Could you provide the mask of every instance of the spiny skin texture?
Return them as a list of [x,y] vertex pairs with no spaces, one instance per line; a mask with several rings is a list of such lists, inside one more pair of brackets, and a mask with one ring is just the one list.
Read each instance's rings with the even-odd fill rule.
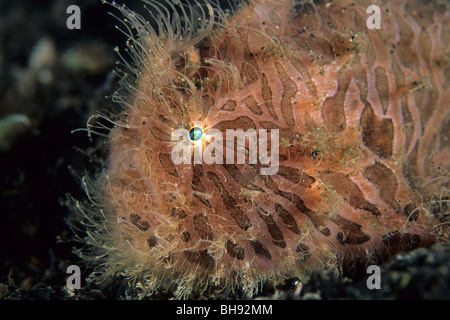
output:
[[[199,43],[164,47],[165,37],[142,60],[132,95],[109,137],[110,154],[107,170],[87,190],[98,207],[90,213],[77,204],[89,219],[91,227],[87,243],[94,247],[92,254],[102,256],[98,269],[101,279],[117,273],[127,276],[150,293],[173,286],[176,298],[184,298],[213,287],[226,292],[242,289],[251,296],[265,280],[281,281],[292,276],[304,277],[310,270],[326,267],[338,270],[343,259],[372,262],[395,252],[430,245],[446,237],[447,227],[445,216],[450,160],[450,66],[450,16],[446,4],[430,1],[384,1],[381,5],[381,29],[369,30],[366,25],[368,1],[295,2],[285,1],[251,1]],[[280,129],[280,166],[277,175],[259,175],[261,165],[174,164],[169,157],[175,142],[171,141],[172,130],[190,127],[198,123],[205,129]],[[156,40],[140,38],[143,47]]]

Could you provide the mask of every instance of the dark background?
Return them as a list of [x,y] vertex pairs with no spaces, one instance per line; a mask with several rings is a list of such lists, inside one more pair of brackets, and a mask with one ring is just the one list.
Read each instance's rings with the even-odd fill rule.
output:
[[[101,166],[85,154],[97,144],[95,140],[92,144],[83,131],[71,133],[74,129],[86,127],[87,118],[99,108],[108,108],[112,101],[104,97],[114,91],[117,81],[111,71],[118,59],[112,48],[116,46],[124,47],[125,37],[114,29],[118,21],[107,12],[115,9],[96,0],[63,1],[59,0],[16,0],[0,0],[0,118],[10,114],[22,114],[28,116],[32,126],[11,140],[11,148],[0,152],[0,281],[7,285],[12,284],[26,296],[28,291],[40,287],[65,285],[65,266],[79,260],[71,251],[73,244],[69,242],[57,243],[57,237],[69,238],[71,233],[64,220],[69,211],[64,204],[67,192],[82,199],[82,193],[78,182],[69,169],[70,165],[76,173],[87,169]],[[32,70],[32,61],[39,54],[46,55],[45,50],[38,51],[41,42],[53,42],[56,54],[55,59],[37,71]],[[71,4],[77,4],[81,10],[81,30],[69,30],[66,26],[66,7]],[[89,59],[91,67],[71,66],[63,60],[70,50],[75,51],[79,59]],[[51,73],[51,82],[38,80],[40,72]]]

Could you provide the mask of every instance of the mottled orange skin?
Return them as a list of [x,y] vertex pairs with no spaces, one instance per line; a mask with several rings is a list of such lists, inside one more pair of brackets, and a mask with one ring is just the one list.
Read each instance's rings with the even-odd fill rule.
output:
[[[130,276],[151,292],[177,283],[176,297],[184,297],[216,285],[226,292],[240,288],[251,295],[257,290],[258,284],[267,280],[279,281],[292,276],[304,277],[309,270],[326,267],[338,270],[342,258],[371,262],[396,251],[431,245],[445,236],[447,226],[435,209],[448,188],[450,95],[449,54],[449,12],[444,4],[430,2],[428,6],[415,1],[387,1],[381,5],[381,30],[369,30],[366,26],[368,1],[334,1],[294,8],[293,1],[252,1],[222,23],[221,27],[195,47],[189,46],[173,66],[149,58],[138,78],[138,85],[124,113],[122,124],[110,133],[110,153],[108,169],[98,181],[107,232],[101,231],[98,240],[109,247],[105,275],[119,271]],[[205,129],[280,129],[280,170],[275,176],[259,175],[260,165],[173,165],[169,156],[174,144],[170,139],[171,132],[179,127],[189,129],[198,122]]]

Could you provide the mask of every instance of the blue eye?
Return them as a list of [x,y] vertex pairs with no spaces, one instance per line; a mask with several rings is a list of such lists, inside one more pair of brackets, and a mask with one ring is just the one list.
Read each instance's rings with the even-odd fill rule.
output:
[[203,132],[201,128],[199,127],[193,127],[189,132],[190,139],[193,141],[196,141],[202,138]]

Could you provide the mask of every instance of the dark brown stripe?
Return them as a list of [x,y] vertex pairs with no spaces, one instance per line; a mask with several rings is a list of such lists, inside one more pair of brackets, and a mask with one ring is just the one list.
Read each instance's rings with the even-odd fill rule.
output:
[[300,231],[296,222],[292,215],[280,204],[275,202],[275,206],[276,212],[280,217],[284,223],[288,228],[288,229],[297,234],[300,234]]
[[236,244],[235,244],[229,240],[228,239],[225,246],[228,254],[233,257],[239,260],[243,260],[245,257],[245,253],[243,248]]
[[370,104],[368,102],[365,108],[362,113],[361,118],[362,136],[364,144],[374,153],[386,158],[392,155],[392,149],[394,130],[393,123],[391,119],[381,118],[376,116]]
[[299,255],[299,257],[296,261],[303,262],[309,259],[311,255],[311,252],[310,247],[303,243],[299,243],[296,248],[296,251]]
[[160,163],[163,168],[167,173],[176,177],[178,177],[178,173],[176,168],[171,158],[171,154],[161,153],[160,152],[159,157]]
[[188,231],[184,231],[181,236],[182,241],[186,242],[190,241],[191,237],[189,232]]
[[237,105],[236,101],[230,99],[230,100],[227,101],[221,108],[221,110],[226,111],[234,111]]
[[292,105],[291,102],[298,90],[296,85],[289,76],[280,63],[276,63],[276,68],[279,75],[280,80],[282,83],[283,89],[283,93],[281,103],[281,113],[286,122],[289,127],[294,127],[295,123]]
[[420,235],[402,232],[397,230],[385,234],[382,239],[383,244],[388,247],[393,251],[406,250],[410,250],[418,248],[420,246],[422,238],[421,239]]
[[207,270],[210,269],[214,268],[215,264],[215,260],[208,254],[206,249],[202,250],[194,251],[189,250],[185,250],[184,253],[187,258],[190,262],[195,263]]
[[251,183],[245,178],[236,165],[232,164],[223,164],[223,166],[237,183],[250,190],[264,192],[264,189],[261,188]]
[[271,261],[271,255],[270,253],[259,241],[255,240],[254,241],[250,241],[256,255],[260,257],[269,261]]
[[279,195],[293,203],[301,213],[305,214],[313,223],[316,228],[323,234],[328,237],[331,233],[329,229],[325,225],[326,220],[324,219],[323,215],[320,215],[312,211],[306,207],[301,197],[291,192],[287,192],[280,190],[276,184],[271,177],[267,176],[261,176],[267,188],[271,189],[275,194]]
[[315,96],[316,94],[316,88],[314,83],[311,79],[310,73],[309,72],[307,68],[301,63],[299,58],[295,57],[290,57],[290,60],[293,66],[298,70],[302,77],[302,81],[306,86],[312,95]]
[[193,219],[194,227],[196,231],[199,235],[201,239],[208,240],[213,240],[214,236],[213,235],[212,229],[206,216],[207,215],[201,214],[196,214]]
[[311,186],[315,181],[315,179],[307,174],[301,171],[297,168],[295,168],[284,166],[279,166],[279,168],[277,174],[285,178],[294,183],[306,188],[310,188]]
[[351,80],[352,74],[348,69],[343,67],[339,69],[338,76],[338,86],[336,94],[332,97],[326,99],[321,109],[322,113],[322,117],[328,129],[334,132],[338,132],[343,130],[346,126],[346,120],[344,107],[345,97],[347,90]]
[[134,225],[140,230],[143,231],[147,231],[150,227],[150,225],[148,221],[142,219],[141,216],[135,213],[131,213],[130,216],[130,222]]
[[249,129],[255,129],[256,131],[256,126],[252,119],[246,116],[242,116],[232,120],[221,121],[212,128],[225,132],[227,128],[228,129],[232,129],[234,130],[238,129],[241,129],[245,131]]
[[258,103],[253,96],[248,96],[247,98],[243,100],[243,102],[251,111],[253,113],[256,115],[262,115],[263,113],[262,109],[261,108]]
[[[279,136],[280,140],[282,139],[291,140],[295,139],[298,135],[294,131],[288,128],[283,128],[269,121],[261,121],[259,122],[262,128],[265,129],[269,130],[278,129],[279,131]],[[283,155],[280,155],[280,159],[281,157]]]
[[270,115],[276,120],[278,120],[278,118],[273,106],[272,99],[272,92],[265,74],[262,74],[262,87],[261,91],[265,104]]
[[360,244],[364,243],[370,240],[370,236],[365,233],[361,232],[361,225],[340,216],[338,216],[332,220],[343,230],[338,233],[336,237],[338,241],[339,241],[341,245]]
[[187,216],[184,210],[183,209],[173,208],[172,209],[171,214],[173,218],[177,220],[179,219],[183,219]]
[[[211,209],[211,205],[209,201],[205,196],[201,194],[206,192],[206,188],[204,186],[201,181],[201,177],[203,177],[203,169],[202,165],[198,164],[194,164],[193,167],[193,173],[192,184],[193,192],[194,190],[193,196],[205,205]],[[199,193],[195,192],[200,192],[200,194]]]
[[172,137],[171,134],[169,134],[156,127],[150,127],[149,130],[151,133],[155,138],[156,139],[160,141],[171,141]]
[[321,180],[326,184],[331,186],[341,197],[353,207],[365,210],[371,212],[373,215],[378,216],[380,215],[380,211],[372,204],[365,199],[363,194],[359,188],[349,177],[344,174],[336,172],[328,171],[321,171],[320,176]]
[[410,114],[408,105],[407,100],[407,95],[403,95],[401,98],[401,107],[403,119],[403,126],[406,140],[405,143],[405,150],[408,150],[412,141],[414,133],[414,123]]
[[368,93],[367,74],[366,70],[362,65],[359,56],[356,56],[353,61],[351,67],[352,72],[352,76],[354,79],[360,91],[360,95],[361,101],[366,102]]
[[400,207],[395,200],[398,182],[393,172],[387,167],[380,163],[376,163],[371,166],[366,168],[363,174],[366,178],[378,188],[380,196],[385,202],[396,210],[400,212]]
[[326,219],[324,215],[320,215],[306,207],[301,197],[295,194],[290,192],[286,192],[279,190],[281,196],[290,201],[296,206],[299,211],[307,216],[313,223],[317,230],[326,236],[330,236],[331,232],[328,227],[325,226],[326,222]]
[[156,236],[152,236],[148,238],[147,241],[149,248],[152,248],[156,246],[158,242]]
[[389,102],[389,87],[385,69],[381,67],[376,67],[375,72],[376,89],[381,103],[382,107],[383,114],[386,114],[388,108]]
[[246,202],[249,206],[253,206],[259,217],[265,222],[269,232],[275,245],[280,246],[278,247],[285,248],[286,244],[284,240],[284,237],[281,231],[275,222],[272,215],[256,203],[252,203],[251,201]]
[[175,122],[174,122],[169,118],[161,114],[158,117],[161,122],[165,124],[174,129],[176,129],[177,126]]
[[242,210],[240,206],[238,206],[234,198],[227,191],[217,175],[212,172],[207,172],[207,177],[212,181],[219,191],[223,202],[233,218],[240,228],[246,231],[251,225],[250,219],[248,217]]

